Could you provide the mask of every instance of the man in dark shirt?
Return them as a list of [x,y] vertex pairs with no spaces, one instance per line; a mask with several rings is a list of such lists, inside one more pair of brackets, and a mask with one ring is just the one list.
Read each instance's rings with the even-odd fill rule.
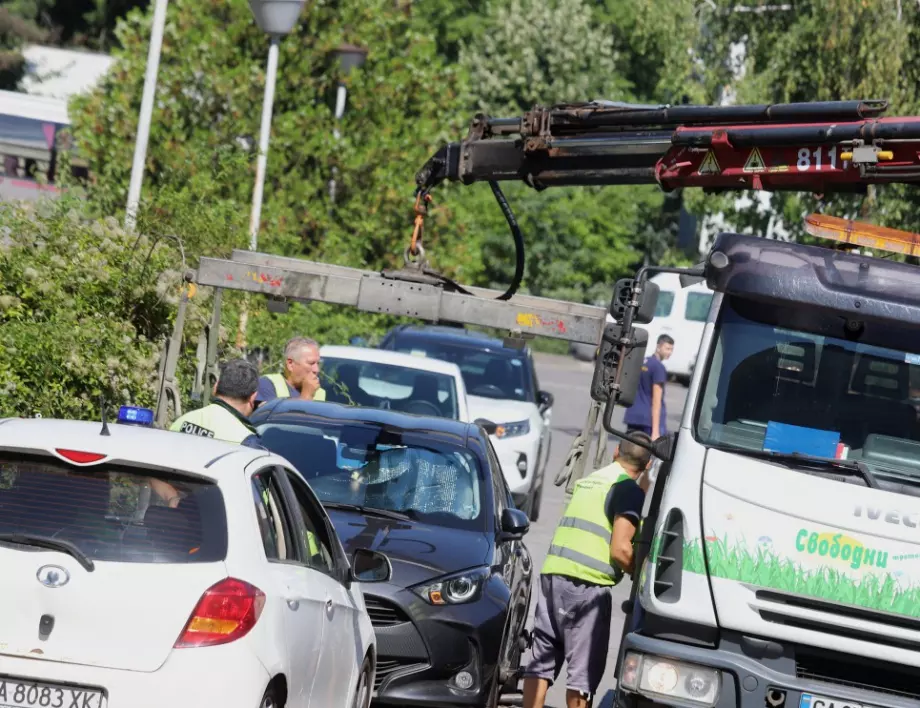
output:
[[668,374],[662,362],[670,357],[673,352],[674,340],[668,334],[663,334],[658,337],[654,354],[646,358],[644,362],[634,403],[626,412],[624,419],[628,432],[637,431],[644,432],[654,440],[667,434],[666,423],[667,412],[664,395]]

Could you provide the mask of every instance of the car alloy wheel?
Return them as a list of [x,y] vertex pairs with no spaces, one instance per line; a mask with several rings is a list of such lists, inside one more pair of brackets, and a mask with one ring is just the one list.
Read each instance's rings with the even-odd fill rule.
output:
[[353,708],[369,708],[371,696],[370,678],[371,668],[370,660],[366,658],[362,666],[358,679],[356,687]]
[[266,690],[260,703],[260,708],[282,708],[276,697],[273,686],[269,686]]

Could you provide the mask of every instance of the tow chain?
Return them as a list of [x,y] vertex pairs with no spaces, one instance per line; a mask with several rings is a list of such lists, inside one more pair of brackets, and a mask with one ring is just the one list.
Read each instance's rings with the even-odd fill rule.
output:
[[423,270],[426,266],[425,253],[422,242],[424,227],[424,221],[428,213],[428,205],[433,201],[429,191],[419,189],[417,193],[414,208],[415,215],[413,232],[410,240],[410,244],[404,253],[404,259],[407,266],[412,266]]

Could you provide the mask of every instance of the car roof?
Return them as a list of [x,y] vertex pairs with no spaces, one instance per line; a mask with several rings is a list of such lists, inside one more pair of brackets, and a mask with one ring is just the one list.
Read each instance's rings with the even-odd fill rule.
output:
[[291,398],[276,398],[259,407],[251,418],[251,422],[256,426],[271,422],[274,418],[290,413],[301,413],[311,417],[348,422],[365,422],[373,424],[385,425],[404,430],[423,433],[428,432],[458,436],[462,436],[465,441],[468,436],[482,437],[476,424],[459,421],[445,417],[415,415],[384,409],[346,405],[329,402],[308,401]]
[[523,356],[523,352],[504,346],[504,340],[481,332],[460,328],[433,325],[427,326],[408,325],[397,328],[393,333],[401,337],[406,336],[414,338],[442,341],[473,349],[499,349],[512,356],[514,355]]
[[217,440],[147,427],[108,423],[109,436],[101,435],[102,423],[57,419],[11,418],[0,420],[0,451],[15,451],[54,455],[55,448],[88,452],[108,455],[104,463],[122,463],[150,468],[168,469],[192,473],[217,480],[219,470],[213,467],[216,462],[232,455],[234,464],[241,469],[255,459],[267,456],[267,451]]
[[323,346],[320,351],[321,359],[325,357],[340,358],[368,362],[387,364],[448,375],[457,378],[461,378],[461,371],[455,363],[432,358],[416,356],[411,354],[366,347],[338,346]]

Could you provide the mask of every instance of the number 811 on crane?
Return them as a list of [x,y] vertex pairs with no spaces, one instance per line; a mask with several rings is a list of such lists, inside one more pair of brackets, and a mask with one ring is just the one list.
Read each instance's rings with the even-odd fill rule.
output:
[[[905,171],[916,172],[916,181],[920,181],[920,141],[910,141],[889,147],[869,146],[858,144],[828,144],[785,146],[737,146],[725,141],[714,141],[708,146],[673,146],[660,161],[657,171],[659,183],[666,189],[691,186],[738,188],[740,182],[755,188],[791,188],[806,189],[810,186],[821,187],[837,183],[904,181]],[[817,174],[821,175],[820,182],[814,182]]]

